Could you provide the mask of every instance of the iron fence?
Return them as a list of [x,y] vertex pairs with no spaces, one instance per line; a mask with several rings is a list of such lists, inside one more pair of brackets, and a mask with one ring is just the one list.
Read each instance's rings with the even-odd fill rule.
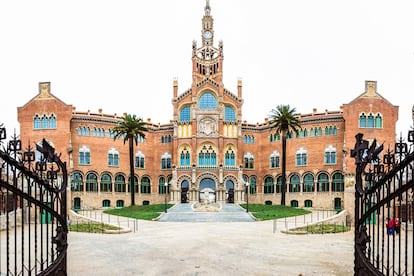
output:
[[67,275],[67,269],[66,259],[67,253],[67,227],[66,204],[67,171],[66,165],[54,151],[53,147],[44,139],[35,148],[30,146],[26,152],[22,152],[20,140],[14,137],[4,145],[6,137],[6,129],[0,125],[0,164],[1,168],[0,175],[0,196],[1,200],[0,225],[0,275]]
[[395,144],[393,149],[389,149],[383,154],[383,145],[378,146],[375,139],[369,146],[369,141],[363,139],[363,134],[357,134],[355,147],[351,152],[351,156],[355,158],[356,165],[355,184],[355,212],[354,275],[414,275],[414,264],[413,248],[414,244],[413,231],[413,189],[414,183],[413,176],[414,154],[414,131],[409,131],[407,142],[402,138]]

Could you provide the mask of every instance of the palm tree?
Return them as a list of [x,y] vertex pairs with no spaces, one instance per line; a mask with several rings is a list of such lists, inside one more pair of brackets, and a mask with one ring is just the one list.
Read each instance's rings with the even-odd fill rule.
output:
[[114,134],[114,140],[122,138],[125,143],[128,139],[129,145],[129,152],[130,174],[130,180],[131,202],[131,206],[135,206],[135,200],[134,177],[134,140],[136,145],[137,145],[140,138],[145,138],[145,134],[144,132],[148,131],[147,127],[147,123],[142,120],[142,118],[139,118],[135,115],[125,114],[121,121],[117,123],[117,125],[111,130]]
[[286,139],[287,135],[291,130],[295,133],[299,130],[301,130],[301,123],[296,112],[296,108],[292,108],[288,105],[278,105],[276,108],[272,109],[269,118],[269,123],[282,137],[282,176],[281,199],[281,206],[286,204],[286,170]]

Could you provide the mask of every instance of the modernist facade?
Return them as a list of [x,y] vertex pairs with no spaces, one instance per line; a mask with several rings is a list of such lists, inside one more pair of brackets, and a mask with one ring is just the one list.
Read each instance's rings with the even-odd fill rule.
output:
[[[192,54],[192,84],[187,90],[179,91],[178,82],[174,79],[172,89],[173,114],[170,122],[165,124],[154,124],[149,121],[149,131],[135,149],[135,166],[134,187],[137,204],[172,202],[191,202],[208,201],[245,203],[247,191],[249,202],[280,204],[281,178],[280,156],[282,151],[280,135],[273,130],[267,120],[253,125],[242,119],[243,109],[243,82],[238,80],[237,91],[226,90],[223,80],[223,41],[216,43],[209,3],[207,0],[201,27],[201,46],[193,41]],[[343,209],[351,199],[346,199],[346,188],[353,185],[354,161],[349,154],[355,143],[355,135],[360,132],[369,140],[376,138],[385,145],[393,145],[395,141],[395,128],[398,117],[398,106],[394,106],[378,93],[376,81],[365,81],[365,91],[336,111],[319,112],[315,109],[311,114],[300,114],[303,130],[297,133],[290,133],[287,143],[287,186],[286,203],[290,206],[332,208]],[[130,204],[128,145],[121,140],[114,141],[111,130],[122,118],[116,115],[76,111],[75,107],[63,102],[51,92],[51,84],[39,82],[39,93],[18,109],[18,118],[22,143],[25,149],[46,138],[67,163],[71,178],[69,196],[71,208],[119,207]]]

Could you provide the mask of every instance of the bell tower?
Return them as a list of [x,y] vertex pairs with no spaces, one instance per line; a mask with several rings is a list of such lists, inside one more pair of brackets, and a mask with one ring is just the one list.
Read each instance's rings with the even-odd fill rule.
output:
[[213,23],[214,21],[210,13],[211,11],[209,0],[206,0],[206,5],[204,9],[204,15],[202,19],[202,27],[201,29],[202,43],[201,47],[197,47],[197,42],[193,40],[193,47],[192,62],[193,68],[192,72],[193,76],[193,83],[196,83],[204,79],[209,78],[213,80],[218,83],[222,83],[222,77],[223,45],[222,41],[219,42],[218,48],[214,47],[214,32]]

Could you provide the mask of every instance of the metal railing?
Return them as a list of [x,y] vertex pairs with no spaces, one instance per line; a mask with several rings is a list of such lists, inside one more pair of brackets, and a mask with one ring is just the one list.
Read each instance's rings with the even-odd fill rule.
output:
[[3,204],[0,209],[0,275],[67,275],[67,231],[66,198],[67,176],[66,164],[62,162],[48,142],[44,139],[36,146],[36,150],[30,147],[26,152],[21,152],[21,141],[15,136],[7,143],[7,147],[2,146],[6,136],[6,130],[0,124],[0,164],[1,168],[0,175],[0,192]]
[[413,249],[414,245],[413,230],[413,192],[414,182],[413,178],[414,154],[414,131],[409,131],[407,144],[401,137],[392,150],[389,150],[380,156],[383,150],[383,146],[377,146],[375,139],[370,146],[368,141],[363,139],[363,134],[357,134],[355,147],[351,152],[351,156],[355,158],[356,163],[355,186],[355,210],[354,275],[414,275],[414,260]]

